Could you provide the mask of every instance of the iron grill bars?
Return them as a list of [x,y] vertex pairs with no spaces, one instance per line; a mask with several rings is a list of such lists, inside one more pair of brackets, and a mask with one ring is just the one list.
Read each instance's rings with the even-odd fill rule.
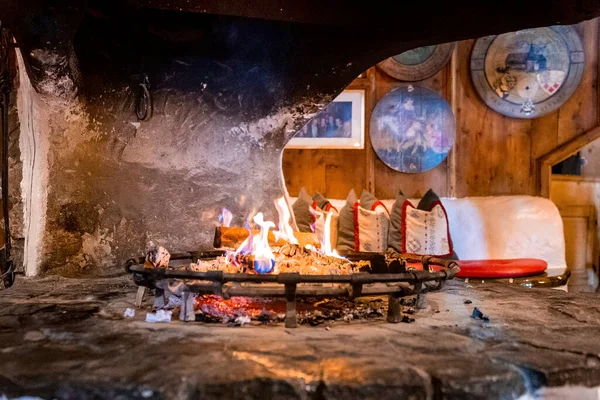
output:
[[[395,255],[390,260],[399,260],[403,263],[410,262],[420,262],[423,266],[423,270],[412,270],[401,273],[371,273],[361,272],[348,275],[307,275],[296,273],[264,274],[226,273],[219,271],[198,272],[190,271],[180,268],[144,268],[144,257],[127,260],[126,271],[133,274],[134,281],[137,285],[152,288],[156,287],[156,282],[167,279],[172,279],[184,281],[189,292],[200,294],[213,294],[228,298],[237,296],[252,297],[284,297],[286,301],[286,327],[296,327],[296,297],[342,297],[352,299],[363,296],[388,295],[389,299],[387,321],[395,323],[401,321],[401,314],[400,298],[412,295],[420,295],[441,289],[445,281],[453,278],[459,271],[458,265],[455,261],[426,256]],[[173,254],[171,260],[190,260],[214,258],[224,253],[220,251],[195,253],[193,252]],[[438,271],[429,271],[429,265],[439,266]]]

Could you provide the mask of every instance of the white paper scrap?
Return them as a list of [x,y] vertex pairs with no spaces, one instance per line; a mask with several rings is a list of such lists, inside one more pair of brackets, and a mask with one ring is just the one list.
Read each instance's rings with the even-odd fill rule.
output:
[[156,323],[163,322],[171,322],[172,311],[159,310],[155,312],[157,313],[147,313],[146,316],[146,322]]

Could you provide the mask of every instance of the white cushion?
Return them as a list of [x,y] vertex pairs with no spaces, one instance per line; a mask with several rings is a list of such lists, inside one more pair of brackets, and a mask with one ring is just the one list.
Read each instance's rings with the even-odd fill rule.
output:
[[436,205],[430,211],[420,210],[405,202],[402,224],[405,224],[403,252],[420,255],[451,256],[448,223],[447,216],[441,203]]
[[[389,228],[389,215],[387,210],[383,206],[378,206],[373,210],[369,210],[364,208],[359,205],[355,206],[354,212],[355,217],[355,241],[357,241],[358,247],[357,251],[364,252],[385,252],[387,249],[387,243]],[[356,233],[358,233],[358,238],[356,238]]]

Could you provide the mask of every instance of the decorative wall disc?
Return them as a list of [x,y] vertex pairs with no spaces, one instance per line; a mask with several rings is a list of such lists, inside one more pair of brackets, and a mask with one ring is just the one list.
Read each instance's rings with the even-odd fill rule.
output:
[[474,86],[482,99],[489,107],[504,115],[517,118],[535,118],[551,112],[558,108],[573,94],[581,79],[584,67],[584,53],[581,40],[575,29],[569,26],[554,26],[549,27],[530,29],[478,39],[473,50],[471,60],[471,74]]
[[455,45],[454,43],[446,43],[446,44],[427,46],[411,50],[405,52],[389,58],[378,64],[378,67],[392,77],[402,81],[419,81],[430,77],[439,71],[449,60]]
[[455,137],[455,119],[450,106],[438,93],[426,88],[406,84],[387,93],[376,106],[371,117],[370,128],[370,137],[373,148],[380,159],[391,168],[400,172],[415,173],[426,171],[439,165],[446,157],[454,143]]

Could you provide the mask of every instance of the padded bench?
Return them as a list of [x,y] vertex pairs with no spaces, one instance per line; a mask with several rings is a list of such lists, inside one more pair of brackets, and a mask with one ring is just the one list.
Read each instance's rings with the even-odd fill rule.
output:
[[[509,281],[527,286],[564,286],[569,276],[565,258],[565,243],[562,219],[555,204],[548,199],[534,196],[495,196],[488,197],[442,198],[442,202],[447,212],[454,249],[461,260],[498,260],[528,258],[542,259],[548,263],[546,273],[534,277],[512,279]],[[327,199],[339,210],[345,205],[345,200]],[[395,200],[381,200],[390,211]],[[416,206],[418,199],[409,200]],[[296,200],[292,197],[291,204]]]

